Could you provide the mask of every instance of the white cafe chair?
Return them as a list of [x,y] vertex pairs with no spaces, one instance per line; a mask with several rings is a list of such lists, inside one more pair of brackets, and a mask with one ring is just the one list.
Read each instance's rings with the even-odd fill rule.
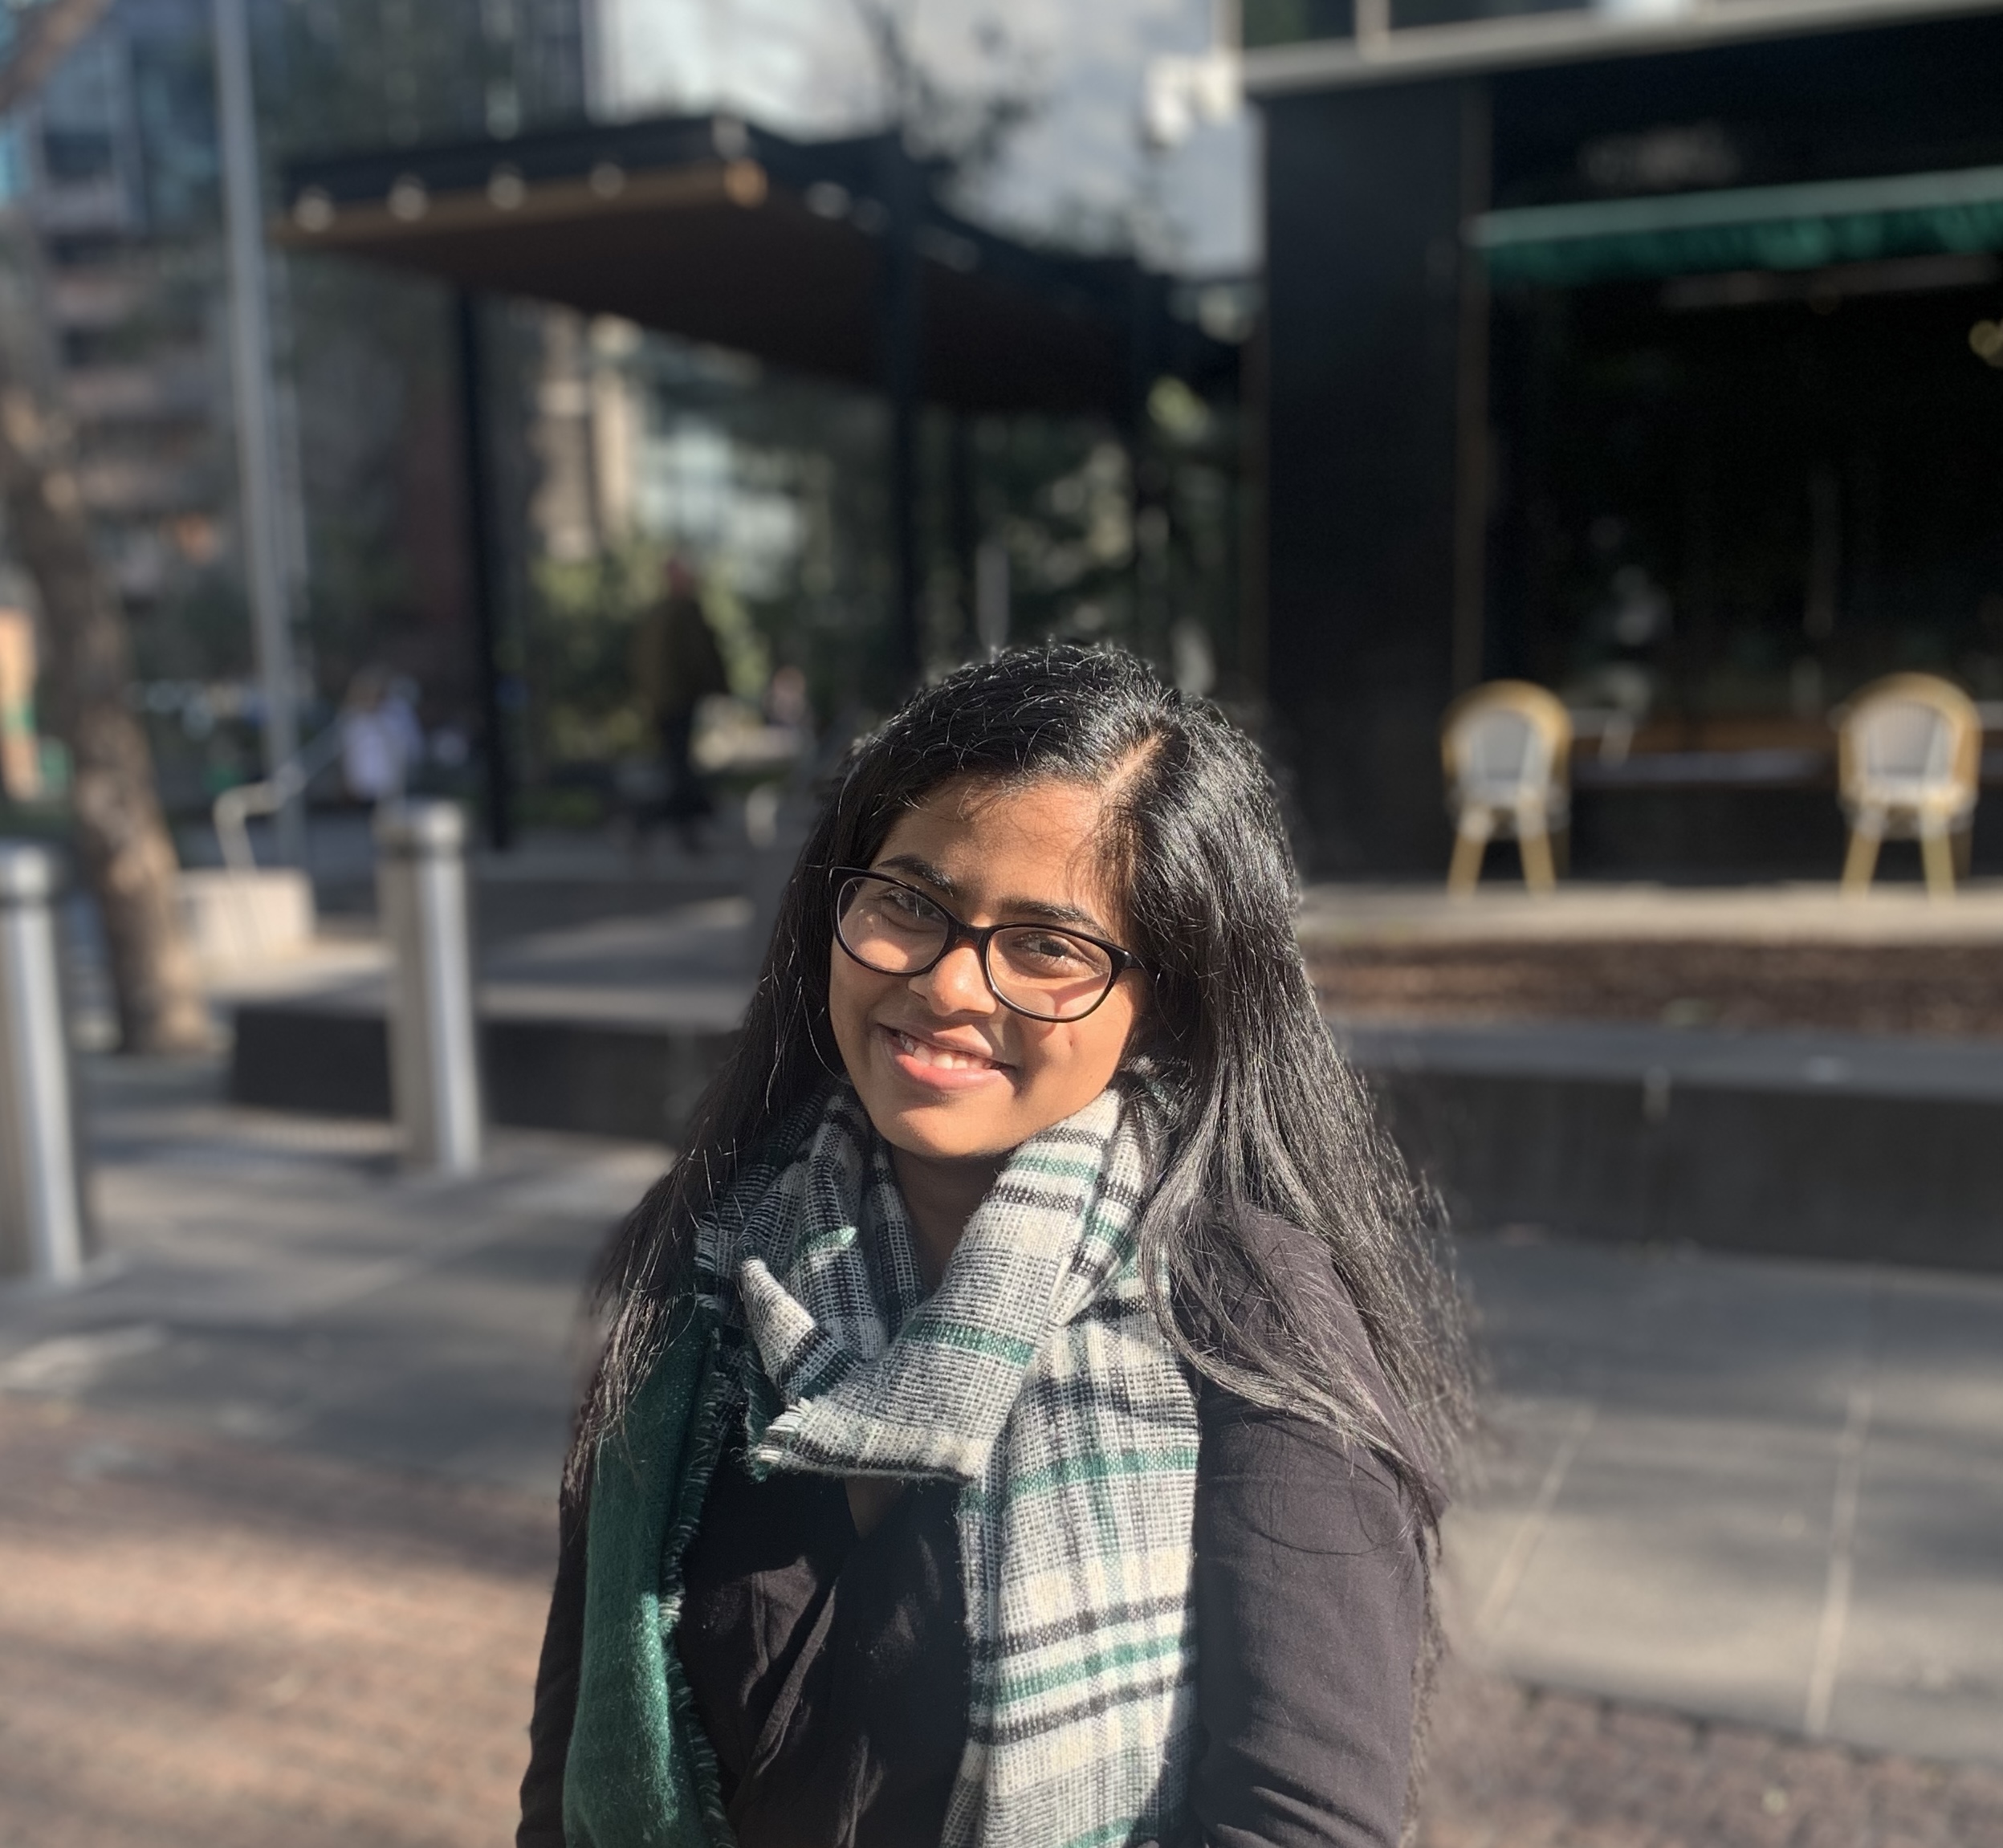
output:
[[1447,880],[1449,895],[1461,898],[1471,894],[1478,881],[1487,845],[1492,838],[1512,836],[1519,841],[1525,882],[1532,891],[1549,892],[1555,884],[1551,838],[1564,831],[1569,822],[1568,771],[1573,728],[1568,711],[1554,694],[1529,682],[1502,679],[1475,688],[1454,702],[1442,720],[1442,750],[1449,810],[1455,824],[1455,841]]
[[1871,885],[1882,841],[1889,836],[1919,839],[1928,891],[1936,898],[1952,897],[1957,869],[1965,877],[1980,775],[1982,725],[1973,702],[1952,682],[1927,674],[1899,674],[1866,686],[1839,714],[1839,796],[1850,833],[1842,885],[1846,896],[1862,896]]

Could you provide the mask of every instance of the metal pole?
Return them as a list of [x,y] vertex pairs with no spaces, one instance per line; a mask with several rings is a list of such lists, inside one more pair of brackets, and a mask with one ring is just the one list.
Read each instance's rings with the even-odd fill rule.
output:
[[881,145],[879,170],[887,209],[879,287],[879,366],[890,409],[890,473],[894,606],[890,647],[901,694],[918,682],[924,669],[922,580],[919,519],[918,426],[922,393],[922,271],[915,238],[923,203],[922,177],[895,130]]
[[979,533],[974,420],[969,413],[956,410],[951,414],[949,465],[950,527],[963,629],[961,645],[971,653],[979,650],[977,580]]
[[995,538],[981,543],[976,554],[975,629],[977,641],[983,651],[994,653],[1007,646],[1009,638],[1011,589],[1009,556],[1005,542]]
[[[280,533],[279,480],[271,376],[271,348],[250,46],[243,0],[210,0],[231,309],[231,352],[239,495],[239,511],[263,710],[263,732],[266,776],[272,776],[295,755],[298,745],[295,675]],[[304,845],[301,806],[293,799],[277,813],[279,857],[286,865],[302,864]]]
[[[1456,346],[1453,591],[1451,653],[1452,685],[1456,694],[1473,687],[1484,678],[1487,666],[1486,599],[1489,523],[1490,370],[1490,295],[1485,263],[1478,251],[1464,248],[1459,253]],[[1480,83],[1469,82],[1462,92],[1460,164],[1463,221],[1469,223],[1490,204],[1492,129],[1488,92]]]
[[466,539],[478,667],[488,841],[497,852],[508,849],[513,837],[512,782],[500,652],[500,617],[494,550],[495,529],[485,390],[485,352],[479,298],[463,290],[457,294],[454,308],[466,501]]
[[393,961],[389,1031],[393,1105],[405,1135],[405,1158],[411,1166],[459,1174],[475,1171],[481,1158],[482,1116],[465,857],[466,828],[464,811],[450,801],[425,800],[384,804],[375,818],[379,911]]
[[69,1044],[63,1014],[51,901],[58,885],[54,857],[47,849],[28,845],[0,845],[0,1272],[57,1283],[74,1280],[82,1271],[85,1253],[82,1192],[72,1117]]

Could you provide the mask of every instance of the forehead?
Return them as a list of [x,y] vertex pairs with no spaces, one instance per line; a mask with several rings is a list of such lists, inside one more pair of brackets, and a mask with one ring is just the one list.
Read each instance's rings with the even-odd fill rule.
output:
[[1045,780],[1014,788],[960,779],[944,785],[899,816],[876,857],[878,863],[903,856],[922,861],[949,876],[956,891],[969,898],[1045,899],[1093,909],[1109,924],[1118,906],[1108,876],[1103,792],[1086,785]]

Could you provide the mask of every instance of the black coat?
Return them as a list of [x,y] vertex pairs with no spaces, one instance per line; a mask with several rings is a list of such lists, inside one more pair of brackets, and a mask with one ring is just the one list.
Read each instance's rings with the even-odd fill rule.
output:
[[[1199,1747],[1191,1797],[1204,1848],[1394,1848],[1402,1830],[1425,1596],[1417,1516],[1388,1467],[1303,1418],[1266,1410],[1205,1382],[1195,1522]],[[838,1480],[792,1476],[754,1484],[727,1459],[713,1484],[690,1556],[678,1649],[720,1764],[740,1848],[934,1848],[965,1732],[965,1649],[951,1491],[908,1491],[881,1525],[858,1540]],[[587,1505],[564,1509],[557,1578],[539,1673],[517,1848],[564,1848],[560,1796],[582,1646]],[[1382,1386],[1358,1317],[1312,1239],[1273,1220],[1252,1231],[1348,1351],[1369,1386]]]

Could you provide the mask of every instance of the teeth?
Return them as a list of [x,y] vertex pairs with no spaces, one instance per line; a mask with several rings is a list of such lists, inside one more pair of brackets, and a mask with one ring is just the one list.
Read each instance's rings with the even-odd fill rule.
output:
[[944,1049],[916,1039],[907,1034],[892,1029],[894,1036],[903,1052],[922,1064],[949,1069],[973,1069],[990,1068],[995,1062],[982,1056]]

